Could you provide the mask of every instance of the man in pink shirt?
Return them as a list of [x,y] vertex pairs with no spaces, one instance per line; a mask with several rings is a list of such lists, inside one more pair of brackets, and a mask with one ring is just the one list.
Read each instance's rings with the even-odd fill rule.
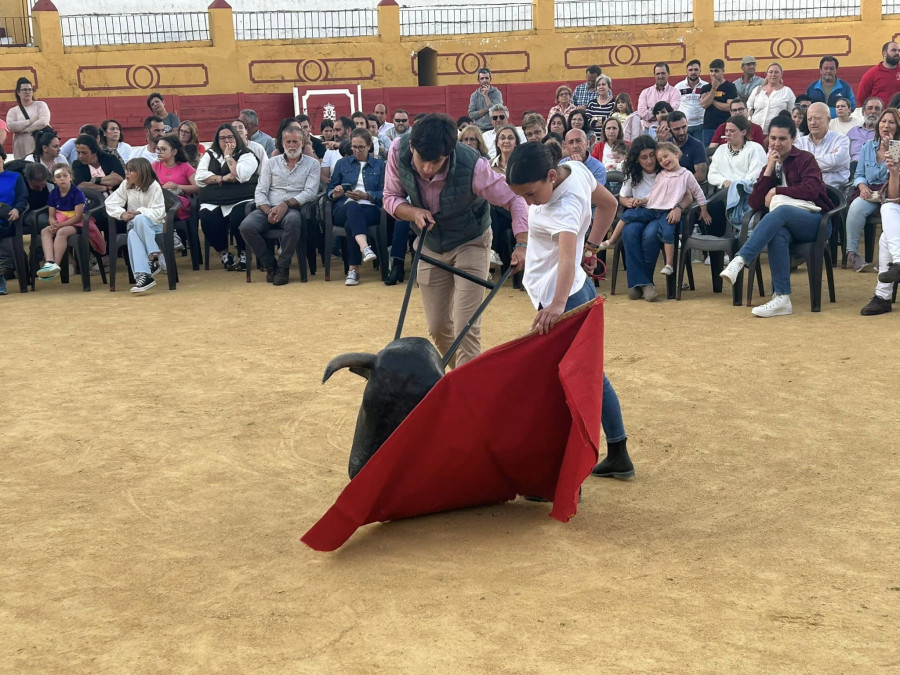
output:
[[861,78],[856,99],[863,102],[870,97],[879,97],[886,107],[895,93],[900,91],[900,52],[900,44],[892,41],[883,45],[882,51],[883,61],[869,69]]
[[[487,279],[492,238],[490,204],[510,210],[516,243],[512,254],[511,268],[522,269],[527,241],[527,203],[511,191],[501,174],[494,172],[486,159],[473,149],[457,142],[458,134],[455,122],[444,114],[430,114],[420,120],[391,146],[388,156],[383,195],[384,210],[399,220],[407,220],[425,240],[423,253],[479,278]],[[483,299],[483,288],[428,263],[419,262],[417,277],[429,331],[439,351],[444,355]],[[451,365],[461,365],[481,353],[480,317],[462,341]]]
[[660,101],[664,101],[670,104],[674,110],[678,110],[681,102],[681,96],[678,89],[668,84],[669,72],[669,65],[661,61],[654,66],[654,72],[655,84],[642,91],[639,96],[637,111],[644,129],[648,129],[656,121],[652,111],[654,106]]

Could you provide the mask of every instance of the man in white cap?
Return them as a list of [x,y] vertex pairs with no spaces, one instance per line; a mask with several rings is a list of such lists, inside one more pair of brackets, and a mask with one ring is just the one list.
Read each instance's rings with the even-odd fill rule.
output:
[[752,56],[744,56],[741,61],[742,76],[733,82],[737,89],[738,95],[747,100],[754,89],[755,89],[764,82],[764,78],[760,77],[756,75],[756,59]]

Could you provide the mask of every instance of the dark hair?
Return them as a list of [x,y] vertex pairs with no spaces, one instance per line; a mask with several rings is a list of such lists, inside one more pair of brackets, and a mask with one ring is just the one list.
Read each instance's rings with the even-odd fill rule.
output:
[[629,147],[624,141],[619,140],[611,143],[611,148],[612,152],[617,152],[628,155],[627,154]]
[[147,130],[151,129],[153,123],[160,123],[164,124],[164,120],[156,115],[152,115],[147,117],[146,117],[143,124],[143,129]]
[[623,92],[616,96],[615,101],[616,104],[623,102],[626,104],[627,114],[630,114],[634,112],[633,103],[629,94]]
[[746,117],[739,115],[735,115],[730,117],[726,120],[726,124],[731,123],[741,131],[746,132],[745,141],[750,141],[751,123]]
[[623,172],[628,180],[629,178],[633,187],[639,184],[643,178],[643,170],[639,161],[639,157],[642,151],[649,149],[656,150],[657,144],[655,140],[648,135],[643,134],[638,136],[633,140],[623,165]]
[[567,121],[567,132],[573,128],[572,119],[577,115],[583,116],[584,124],[583,128],[586,134],[590,131],[591,125],[591,115],[584,110],[576,109],[569,114]]
[[771,133],[771,128],[779,128],[789,130],[789,135],[793,140],[796,136],[797,128],[789,112],[785,110],[781,110],[771,121],[767,130],[767,134]]
[[152,110],[151,104],[154,99],[157,98],[164,103],[165,100],[162,94],[158,92],[153,92],[147,97],[146,104],[148,108]]
[[485,67],[483,67],[478,69],[477,74],[479,75],[485,73],[492,75],[491,70]]
[[896,108],[894,109],[900,108],[900,91],[891,98],[889,105],[886,107],[892,108]]
[[668,64],[664,62],[659,62],[654,65],[653,69],[655,73],[656,68],[663,67],[668,75],[670,73],[670,69]]
[[654,117],[661,112],[665,112],[671,114],[674,110],[672,106],[668,102],[664,101],[658,101],[653,107],[651,112]]
[[373,141],[371,133],[365,128],[356,128],[350,133],[351,149],[352,153],[352,138],[361,138],[368,144],[368,149],[371,153],[373,146]]
[[340,142],[338,150],[341,157],[346,157],[352,155],[351,141],[348,137]]
[[79,130],[79,135],[89,135],[98,140],[101,138],[101,134],[100,130],[97,126],[90,124],[86,124],[81,126]]
[[378,121],[377,117],[373,114],[370,114],[366,115],[367,122],[370,121],[374,121],[377,125]]
[[215,132],[213,141],[211,147],[218,155],[225,155],[219,143],[219,135],[222,130],[229,130],[235,138],[235,156],[239,155],[247,149],[240,135],[235,130],[231,123],[224,123],[219,125]]
[[557,117],[562,119],[564,129],[564,133],[569,130],[569,126],[567,117],[561,113],[555,113],[550,116],[547,122],[547,129],[549,129],[553,120]]
[[687,63],[686,67],[690,68],[689,67],[696,64],[699,68],[701,66],[701,62],[697,59],[692,59]]
[[725,70],[725,65],[724,60],[718,58],[712,60],[709,65],[709,69],[718,69]]
[[129,159],[125,164],[126,171],[130,170],[138,174],[138,179],[135,188],[142,192],[146,192],[154,182],[159,182],[150,162],[146,158],[140,157]]
[[186,155],[184,147],[177,135],[178,134],[172,133],[161,138],[159,142],[164,142],[170,146],[175,152],[175,160],[176,164],[187,163],[189,162],[187,155]]
[[310,118],[308,115],[304,114],[297,114],[293,119],[297,121],[299,123],[303,123],[304,121],[309,122],[311,122]]
[[798,104],[802,101],[807,101],[811,103],[812,103],[812,101],[811,97],[806,94],[800,94],[795,97],[795,103]]
[[674,111],[670,111],[668,115],[668,121],[670,125],[674,122],[676,122],[687,119],[685,113],[679,110]]
[[[852,114],[853,109],[848,98],[842,96],[835,99],[834,103],[836,104],[841,101],[845,102],[850,110]],[[900,102],[900,93],[895,94],[894,98],[897,98]],[[894,105],[889,105],[889,107],[897,107]],[[893,104],[893,98],[892,101]]]
[[345,132],[350,130],[354,127],[354,123],[350,117],[344,116],[340,116],[334,121],[341,121],[343,127]]
[[102,122],[100,126],[100,130],[101,132],[100,137],[101,145],[106,148],[106,139],[105,135],[110,123],[112,123],[118,126],[120,131],[120,136],[119,143],[124,142],[124,132],[121,124],[117,120],[113,119],[107,119]]
[[465,115],[458,118],[456,122],[458,129],[462,130],[461,129],[473,123],[473,121],[469,116],[465,116]]
[[99,155],[102,151],[96,139],[90,135],[82,134],[77,137],[75,141],[75,145],[84,145],[94,154]]
[[50,173],[46,166],[39,162],[27,163],[23,170],[23,177],[27,180],[33,181],[37,180],[50,181]]
[[835,56],[831,55],[826,55],[821,58],[819,64],[819,68],[821,69],[825,62],[833,62],[835,65],[835,69],[839,69],[839,61]]
[[549,171],[557,166],[559,159],[554,160],[554,155],[551,148],[541,143],[529,142],[517,146],[512,152],[507,165],[506,180],[509,185],[521,185],[538,181],[546,180]]
[[496,152],[496,156],[500,156],[499,139],[500,133],[504,131],[512,131],[515,143],[514,148],[522,144],[516,128],[514,125],[507,124],[500,127],[496,132],[494,139],[495,148]]
[[422,119],[428,115],[425,113],[419,113],[414,116],[413,120],[413,124],[414,124]]
[[[892,41],[887,41],[889,42],[884,43],[882,47],[882,53],[884,53],[888,48]],[[20,78],[20,82],[22,79],[26,79],[24,78]],[[18,89],[18,82],[16,88]]]
[[17,79],[15,90],[15,97],[17,102],[20,107],[22,107],[21,100],[19,93],[20,87],[24,84],[29,84],[33,86],[32,82],[26,77],[21,77]]
[[44,149],[51,144],[54,139],[58,138],[56,133],[52,131],[43,131],[35,138],[35,148],[33,156],[35,158],[35,162],[40,162]]
[[433,113],[425,116],[414,124],[410,136],[410,145],[425,162],[435,161],[442,157],[447,157],[456,146],[458,141],[458,132],[455,122],[447,115],[440,113]]
[[605,130],[607,124],[613,122],[617,125],[618,129],[618,135],[616,140],[620,141],[624,140],[624,130],[621,123],[617,118],[610,116],[604,121],[602,130],[603,132],[604,143],[606,141],[606,137]]
[[729,107],[736,102],[738,102],[742,104],[746,107],[747,101],[748,100],[744,97],[739,95],[733,98],[729,103]]
[[361,111],[356,111],[351,114],[351,122],[353,119],[360,118],[367,119],[367,117],[365,113]]
[[598,76],[602,74],[602,68],[598,65],[591,65],[586,68],[586,73],[596,74]]
[[555,132],[549,132],[539,141],[543,144],[550,140],[554,140],[560,144],[564,143],[564,137],[559,134]]
[[333,128],[333,121],[327,118],[325,118],[321,121],[320,126],[320,131],[324,131],[325,128]]
[[183,150],[189,164],[196,169],[199,162],[199,148],[197,144],[193,143],[184,145]]
[[[1,159],[5,161],[7,157],[7,154],[4,148],[0,144],[0,159]],[[17,88],[18,90],[18,85]]]

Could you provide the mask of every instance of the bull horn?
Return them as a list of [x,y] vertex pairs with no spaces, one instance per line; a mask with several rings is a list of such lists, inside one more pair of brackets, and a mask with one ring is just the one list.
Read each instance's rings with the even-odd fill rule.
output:
[[327,366],[322,380],[323,384],[339,369],[346,368],[368,380],[368,373],[374,366],[376,355],[368,353],[347,353],[335,357]]

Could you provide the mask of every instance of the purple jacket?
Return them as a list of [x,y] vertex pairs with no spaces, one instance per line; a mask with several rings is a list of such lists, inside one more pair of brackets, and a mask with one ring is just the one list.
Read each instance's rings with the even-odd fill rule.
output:
[[821,171],[813,154],[799,149],[795,145],[783,163],[782,170],[786,178],[787,187],[781,187],[775,175],[769,176],[764,176],[765,166],[761,171],[756,184],[748,200],[749,206],[754,210],[759,210],[765,208],[765,198],[771,188],[776,188],[776,194],[781,194],[792,198],[811,201],[825,211],[832,209],[833,205],[828,196]]

